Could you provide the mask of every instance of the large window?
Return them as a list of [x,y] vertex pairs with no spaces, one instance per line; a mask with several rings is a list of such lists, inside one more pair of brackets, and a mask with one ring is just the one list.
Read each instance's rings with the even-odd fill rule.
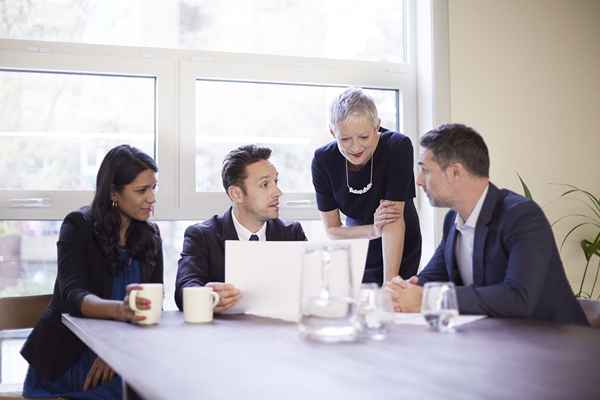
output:
[[230,205],[221,186],[219,172],[222,159],[231,148],[248,143],[261,143],[274,149],[272,159],[279,170],[283,194],[281,217],[302,220],[309,238],[323,237],[318,219],[309,167],[315,148],[330,140],[327,117],[329,102],[348,85],[366,88],[377,102],[383,125],[416,137],[416,76],[414,58],[414,0],[383,0],[350,5],[344,1],[285,0],[245,1],[185,0],[159,2],[67,0],[0,0],[0,265],[1,295],[49,291],[56,271],[56,240],[61,219],[70,211],[90,203],[98,165],[108,149],[119,143],[130,143],[155,156],[159,167],[159,186],[155,216],[165,237],[166,281],[173,281],[184,228],[189,224],[222,212]]
[[356,60],[402,62],[406,61],[405,2],[398,0],[383,0],[349,3],[344,0],[177,0],[149,2],[145,0],[105,0],[101,1],[79,0],[1,0],[0,5],[0,36],[5,38],[103,44],[110,45],[194,49],[244,53],[285,55]]

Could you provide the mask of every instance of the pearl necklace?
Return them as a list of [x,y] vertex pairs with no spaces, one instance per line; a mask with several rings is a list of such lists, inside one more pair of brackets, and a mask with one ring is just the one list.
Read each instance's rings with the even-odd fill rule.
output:
[[371,160],[370,159],[371,163],[370,182],[362,189],[358,189],[352,188],[349,184],[348,160],[345,160],[346,166],[346,178],[348,190],[350,193],[355,194],[361,195],[367,192],[371,189],[373,180],[373,157],[372,155]]

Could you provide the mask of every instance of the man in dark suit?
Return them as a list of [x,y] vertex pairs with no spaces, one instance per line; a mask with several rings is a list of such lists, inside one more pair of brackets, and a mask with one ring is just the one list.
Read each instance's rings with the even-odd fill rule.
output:
[[471,128],[460,124],[447,124],[428,132],[421,140],[420,170],[416,183],[423,188],[433,206],[452,208],[445,217],[443,239],[426,267],[416,276],[406,281],[396,279],[385,287],[391,292],[395,311],[418,312],[420,308],[423,284],[432,281],[450,281],[455,283],[459,312],[465,314],[483,314],[493,317],[520,317],[564,323],[587,324],[586,318],[567,280],[550,225],[542,211],[536,203],[506,189],[499,189],[489,181],[489,157],[488,150],[481,136]]
[[228,154],[223,162],[222,173],[223,186],[232,202],[232,207],[222,215],[215,215],[211,219],[191,226],[186,229],[181,257],[178,263],[175,294],[175,301],[181,311],[183,307],[183,288],[191,286],[209,286],[220,295],[220,301],[214,311],[221,312],[231,308],[239,299],[241,291],[225,281],[224,261],[225,240],[305,241],[306,237],[299,222],[287,223],[279,219],[279,199],[282,193],[278,187],[278,172],[269,159],[272,151],[268,148],[249,145],[235,149]]

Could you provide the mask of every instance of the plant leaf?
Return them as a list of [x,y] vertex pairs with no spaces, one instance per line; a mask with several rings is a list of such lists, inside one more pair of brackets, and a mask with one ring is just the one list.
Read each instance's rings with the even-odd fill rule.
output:
[[585,239],[581,241],[580,245],[584,252],[587,261],[589,261],[592,256],[596,255],[600,256],[600,232],[592,243],[591,241]]
[[571,234],[581,227],[587,225],[592,225],[592,224],[588,222],[584,222],[576,225],[570,230],[569,230],[567,234],[565,234],[560,247],[561,251],[566,241]]
[[551,224],[553,226],[560,222],[561,221],[568,218],[576,218],[574,217],[582,218],[586,220],[591,224],[599,227],[600,229],[600,220],[598,221],[588,215],[582,214],[571,214],[560,217]]
[[600,213],[600,199],[587,190],[581,189],[573,185],[565,184],[563,185],[571,188],[571,189],[567,191],[566,191],[560,196],[563,197],[567,196],[573,193],[581,193],[585,195],[591,202],[595,210],[596,214]]
[[531,192],[526,184],[518,172],[517,174],[523,189],[524,195],[528,199],[533,201],[532,193]]

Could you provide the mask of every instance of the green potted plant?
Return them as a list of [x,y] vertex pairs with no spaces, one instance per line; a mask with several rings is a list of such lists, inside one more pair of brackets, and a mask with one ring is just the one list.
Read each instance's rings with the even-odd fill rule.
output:
[[[590,231],[589,236],[581,240],[579,245],[586,259],[586,263],[582,279],[577,293],[577,297],[587,299],[591,299],[594,295],[595,290],[597,285],[600,271],[600,198],[589,191],[580,188],[575,185],[561,185],[569,188],[560,195],[563,198],[579,201],[587,211],[561,217],[554,222],[552,226],[567,220],[574,221],[574,224],[564,236],[561,245],[561,250],[569,237],[576,232],[582,229],[586,228]],[[588,271],[594,277],[589,291],[586,291],[584,285],[588,276]],[[595,271],[589,269],[594,261]]]
[[[600,198],[589,191],[585,190],[573,185],[563,184],[562,186],[569,188],[561,194],[560,197],[580,202],[586,208],[586,213],[579,213],[566,215],[557,219],[552,225],[553,227],[561,222],[569,220],[574,221],[574,225],[567,231],[562,240],[560,248],[562,250],[568,238],[576,232],[587,227],[592,228],[590,236],[582,239],[579,243],[586,260],[584,271],[576,296],[583,299],[591,299],[595,291],[600,273]],[[532,194],[529,188],[521,176],[517,174],[525,195],[528,199],[533,200]],[[593,278],[590,291],[585,289],[585,283],[593,274]],[[590,271],[590,265],[597,260],[598,264],[595,264],[595,271]]]

